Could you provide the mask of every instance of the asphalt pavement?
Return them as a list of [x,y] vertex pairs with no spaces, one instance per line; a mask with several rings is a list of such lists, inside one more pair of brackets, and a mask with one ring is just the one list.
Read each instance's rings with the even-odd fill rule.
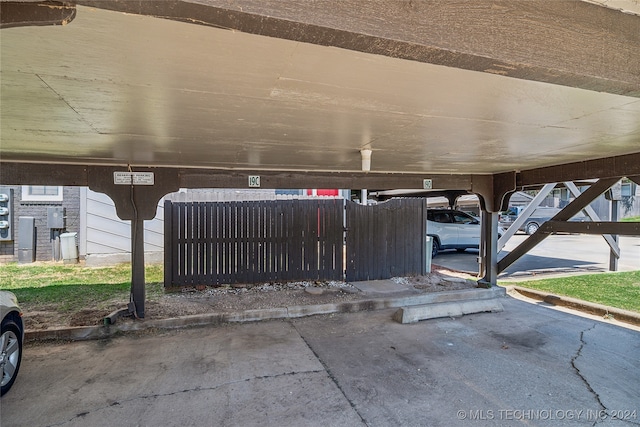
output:
[[452,426],[640,426],[640,332],[570,314],[545,306],[503,297],[504,311],[430,320],[404,325],[391,320],[395,309],[390,309],[172,330],[143,330],[94,341],[30,343],[26,346],[20,375],[13,389],[0,400],[1,426]]
[[[602,236],[561,234],[550,236],[535,247],[528,253],[515,262],[499,275],[498,280],[524,280],[535,278],[603,272],[609,271],[610,249]],[[461,253],[454,251],[446,251],[439,253],[437,257],[433,259],[433,263],[456,270],[478,275],[478,250],[468,250]],[[620,236],[620,242],[621,256],[618,262],[618,271],[629,271],[640,270],[640,237]],[[508,241],[503,250],[499,255],[499,259],[526,240],[527,236],[523,234],[516,234]]]

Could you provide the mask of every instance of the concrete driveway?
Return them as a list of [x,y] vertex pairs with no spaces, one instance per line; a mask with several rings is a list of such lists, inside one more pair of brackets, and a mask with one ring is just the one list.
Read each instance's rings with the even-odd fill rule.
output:
[[152,331],[100,341],[27,345],[22,368],[15,387],[1,400],[1,426],[453,426],[545,426],[640,425],[640,332],[615,326],[506,297],[502,313],[469,315],[458,319],[443,318],[403,326],[391,320],[392,310],[318,316],[293,320],[226,325],[170,331]]
[[[523,256],[499,275],[499,280],[523,280],[548,276],[572,274],[585,274],[593,272],[609,272],[609,247],[601,236],[560,234],[550,236],[535,247],[527,254]],[[478,250],[468,250],[462,253],[454,251],[446,251],[439,253],[437,257],[433,259],[433,263],[449,268],[474,274],[478,273]],[[621,256],[619,260],[618,271],[627,271],[640,270],[640,237],[620,236]],[[522,234],[516,234],[508,241],[503,251],[499,255],[499,259],[529,237]]]

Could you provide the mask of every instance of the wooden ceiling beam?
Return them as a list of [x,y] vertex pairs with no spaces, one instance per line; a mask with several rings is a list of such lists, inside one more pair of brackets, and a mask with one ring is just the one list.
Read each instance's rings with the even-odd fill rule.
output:
[[516,78],[636,97],[640,97],[640,17],[582,1],[535,0],[515,3],[510,0],[476,0],[472,3],[460,0],[407,2],[403,0],[357,0],[301,2],[297,0],[163,0],[151,1],[127,0],[79,0],[77,4],[99,8],[168,19],[320,45],[328,46]]

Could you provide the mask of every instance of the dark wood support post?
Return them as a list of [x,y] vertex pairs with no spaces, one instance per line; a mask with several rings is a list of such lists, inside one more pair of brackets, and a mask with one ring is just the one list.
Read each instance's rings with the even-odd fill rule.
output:
[[131,295],[129,310],[131,313],[135,313],[135,318],[144,318],[145,314],[145,269],[144,246],[144,220],[140,219],[133,219],[131,222],[131,244],[132,260]]
[[449,208],[453,209],[455,207],[457,199],[462,196],[469,193],[467,191],[459,190],[448,190],[444,192],[444,197],[447,198],[449,204]]
[[478,282],[479,287],[491,287],[497,285],[497,276],[498,234],[498,223],[499,213],[495,212],[483,211],[481,223],[482,230],[481,237],[482,235],[481,252],[481,266],[483,266],[481,273],[483,276]]
[[173,240],[172,232],[173,228],[172,226],[173,222],[173,209],[171,201],[165,200],[164,205],[164,287],[167,288],[172,286],[173,271],[173,267],[172,263],[173,259],[173,253],[174,249],[171,243]]
[[178,172],[174,170],[146,168],[136,168],[136,172],[153,173],[153,184],[145,185],[123,185],[115,184],[114,172],[133,172],[125,167],[89,167],[88,172],[89,189],[107,194],[114,202],[119,219],[131,220],[131,262],[132,266],[131,281],[131,295],[129,305],[129,312],[137,318],[145,318],[145,269],[144,246],[144,221],[155,217],[159,200],[166,194],[179,189],[179,179]]
[[479,261],[481,278],[478,282],[478,287],[491,287],[497,285],[498,266],[498,222],[500,210],[504,209],[508,203],[510,195],[515,189],[516,177],[515,171],[501,174],[484,176],[478,175],[472,175],[472,192],[478,195],[482,212],[481,229],[480,257]]
[[507,207],[510,196],[516,189],[516,172],[509,172],[493,175],[472,175],[471,192],[477,194],[479,197],[482,211],[498,212]]

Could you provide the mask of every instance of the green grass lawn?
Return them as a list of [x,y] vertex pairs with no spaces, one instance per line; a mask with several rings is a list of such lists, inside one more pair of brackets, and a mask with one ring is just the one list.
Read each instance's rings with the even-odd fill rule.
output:
[[630,217],[622,219],[621,222],[640,222],[640,216],[635,216],[637,217]]
[[[0,266],[0,289],[9,290],[16,294],[21,305],[32,307],[42,307],[56,305],[57,311],[64,312],[92,306],[99,306],[104,302],[115,299],[121,299],[128,303],[131,283],[131,264],[121,264],[110,267],[87,267],[77,264],[67,264],[41,263],[21,265],[12,263]],[[146,292],[148,298],[163,295],[163,270],[161,265],[148,265],[145,270]]]
[[513,284],[524,287],[548,292],[558,295],[565,296],[622,309],[640,312],[640,270],[631,272],[603,273],[568,277],[518,282]]

